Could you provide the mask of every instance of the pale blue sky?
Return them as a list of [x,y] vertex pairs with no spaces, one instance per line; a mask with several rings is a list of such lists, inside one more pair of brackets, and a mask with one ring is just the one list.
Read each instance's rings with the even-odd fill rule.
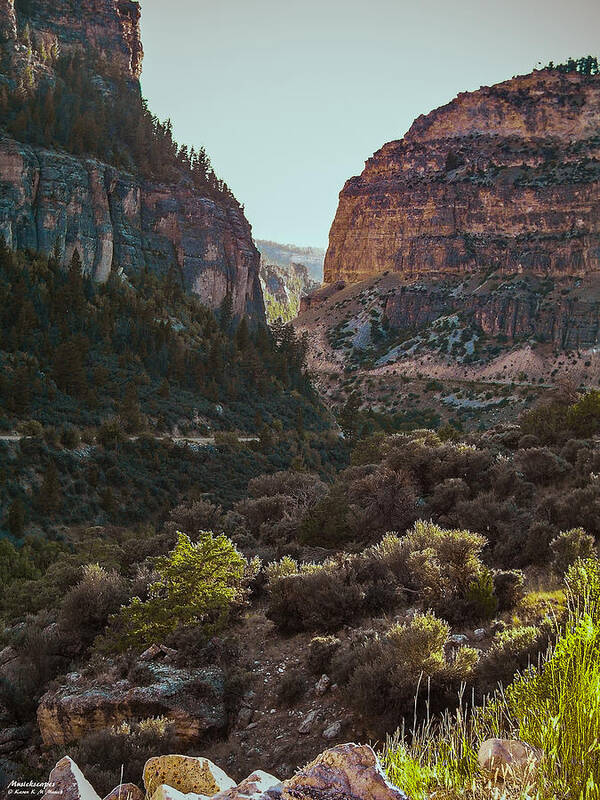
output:
[[146,54],[141,85],[154,113],[171,118],[179,142],[206,147],[218,175],[226,180],[244,207],[256,237],[303,245],[326,246],[339,192],[347,178],[361,172],[365,160],[386,141],[402,137],[415,117],[451,100],[458,92],[478,88],[531,70],[538,61],[563,60],[569,55],[600,54],[600,0],[411,0],[142,0],[142,32]]

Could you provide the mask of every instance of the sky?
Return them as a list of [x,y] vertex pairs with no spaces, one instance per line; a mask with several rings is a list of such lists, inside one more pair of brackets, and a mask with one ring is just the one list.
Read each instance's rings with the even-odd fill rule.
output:
[[171,119],[178,142],[206,148],[218,176],[225,180],[244,207],[256,238],[326,248],[339,193],[348,178],[361,172],[365,161],[388,140],[401,139],[416,117],[450,101],[457,94],[531,71],[537,64],[590,54],[600,55],[600,0],[305,0],[141,0],[145,56],[141,87],[153,113]]

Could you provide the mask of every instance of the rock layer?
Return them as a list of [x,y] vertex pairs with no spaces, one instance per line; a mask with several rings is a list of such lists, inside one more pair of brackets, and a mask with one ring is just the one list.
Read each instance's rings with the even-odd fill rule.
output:
[[205,736],[221,734],[226,729],[227,718],[224,702],[224,674],[218,667],[194,670],[179,670],[164,664],[148,664],[152,677],[152,682],[144,686],[133,685],[126,679],[105,685],[99,680],[92,687],[76,673],[71,674],[67,683],[55,691],[50,691],[43,696],[38,707],[37,718],[41,736],[46,746],[62,746],[75,741],[91,731],[114,728],[123,722],[127,723],[163,715],[173,723],[176,734],[183,743],[194,745]]
[[390,269],[408,276],[453,275],[485,270],[558,276],[580,276],[600,269],[600,77],[542,70],[470,93],[464,93],[445,106],[417,119],[403,140],[387,143],[368,161],[361,176],[349,179],[341,193],[338,210],[332,227],[324,271],[326,284],[342,279],[353,283]]
[[12,248],[26,248],[50,254],[57,248],[63,263],[69,263],[75,249],[79,250],[84,270],[100,281],[106,280],[112,268],[118,267],[129,273],[146,268],[165,275],[172,266],[178,270],[186,288],[197,294],[210,306],[217,307],[229,291],[232,295],[234,312],[261,318],[264,312],[259,276],[259,257],[252,241],[250,226],[240,210],[204,196],[189,183],[166,185],[145,181],[93,159],[81,159],[65,154],[21,144],[11,139],[0,139],[0,234]]

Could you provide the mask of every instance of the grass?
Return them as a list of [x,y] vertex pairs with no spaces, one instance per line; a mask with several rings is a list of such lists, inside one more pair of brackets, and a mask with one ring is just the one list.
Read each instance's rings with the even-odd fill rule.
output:
[[[400,731],[387,744],[381,757],[390,778],[414,800],[433,798],[441,800],[492,798],[515,800],[598,800],[600,795],[600,563],[596,558],[577,562],[566,574],[567,615],[562,624],[557,623],[555,643],[535,666],[518,675],[505,691],[501,687],[480,707],[469,706],[460,697],[457,710],[438,719],[429,719],[414,728],[411,737]],[[544,756],[537,771],[511,774],[504,782],[497,782],[477,769],[477,755],[480,744],[488,738],[519,739],[543,750]]]

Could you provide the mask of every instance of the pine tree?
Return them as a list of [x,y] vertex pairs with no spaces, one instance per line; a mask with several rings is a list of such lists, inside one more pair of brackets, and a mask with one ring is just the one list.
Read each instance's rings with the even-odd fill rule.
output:
[[44,513],[51,514],[59,510],[62,504],[61,487],[58,472],[54,461],[51,461],[46,469],[41,487],[38,494],[38,508]]
[[7,521],[9,530],[12,536],[19,539],[23,536],[25,519],[25,508],[20,498],[17,498],[11,505],[8,512],[8,517]]

